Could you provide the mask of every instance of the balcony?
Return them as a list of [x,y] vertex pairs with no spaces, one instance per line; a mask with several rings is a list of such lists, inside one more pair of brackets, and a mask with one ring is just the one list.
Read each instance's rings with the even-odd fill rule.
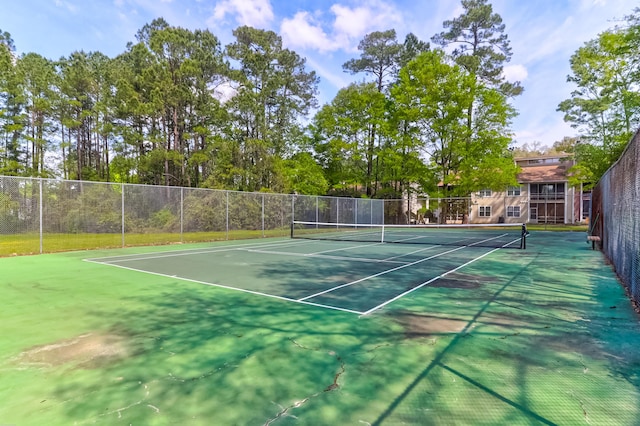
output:
[[565,200],[566,192],[555,192],[553,193],[530,193],[530,201],[552,201],[556,202]]

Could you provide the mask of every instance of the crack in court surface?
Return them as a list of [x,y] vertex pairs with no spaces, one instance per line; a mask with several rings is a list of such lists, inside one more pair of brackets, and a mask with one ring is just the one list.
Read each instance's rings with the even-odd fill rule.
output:
[[[317,392],[297,401],[287,407],[272,401],[275,404],[279,406],[281,410],[272,418],[268,419],[264,424],[264,426],[270,425],[281,418],[286,417],[292,417],[297,419],[298,418],[289,412],[302,406],[311,400],[325,393],[339,389],[340,386],[338,381],[342,375],[346,370],[346,364],[342,358],[333,351],[328,351],[328,354],[334,357],[338,361],[340,365],[338,370],[334,376],[333,382],[321,391]],[[310,348],[303,345],[292,339],[290,339],[293,344],[300,349],[319,352],[324,350],[316,348]]]

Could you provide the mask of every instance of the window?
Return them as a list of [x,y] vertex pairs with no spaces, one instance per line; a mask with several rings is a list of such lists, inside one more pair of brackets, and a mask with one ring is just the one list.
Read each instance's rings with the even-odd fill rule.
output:
[[520,212],[520,206],[507,206],[507,217],[520,217],[521,213]]
[[521,187],[519,186],[509,186],[507,190],[507,196],[520,196],[521,194]]
[[489,189],[479,190],[478,195],[480,197],[489,197],[492,195],[492,191]]
[[479,217],[491,217],[491,206],[479,206]]

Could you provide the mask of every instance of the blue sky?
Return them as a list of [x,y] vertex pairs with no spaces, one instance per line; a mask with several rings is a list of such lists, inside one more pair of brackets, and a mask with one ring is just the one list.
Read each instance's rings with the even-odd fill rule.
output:
[[[19,53],[35,52],[51,59],[67,56],[76,50],[99,51],[112,57],[125,51],[127,42],[135,41],[135,33],[145,24],[161,16],[171,25],[192,29],[210,29],[224,45],[233,41],[232,30],[241,25],[273,30],[281,35],[285,45],[307,59],[308,66],[320,76],[320,103],[330,102],[339,89],[363,77],[346,74],[341,67],[344,62],[359,55],[357,44],[366,33],[394,28],[401,42],[409,31],[426,41],[443,29],[442,21],[459,16],[463,10],[458,0],[149,0],[6,0],[0,10],[0,30],[10,32]],[[513,51],[513,57],[504,70],[510,80],[520,80],[526,91],[513,102],[519,113],[512,127],[518,145],[537,142],[549,146],[563,137],[576,135],[576,131],[563,121],[562,114],[556,111],[558,103],[569,97],[573,87],[566,82],[570,56],[584,43],[615,24],[640,4],[626,0],[489,0],[495,12],[502,16]]]

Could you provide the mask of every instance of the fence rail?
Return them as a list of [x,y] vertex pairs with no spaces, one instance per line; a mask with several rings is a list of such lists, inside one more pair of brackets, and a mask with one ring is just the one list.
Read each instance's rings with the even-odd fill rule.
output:
[[591,217],[592,234],[600,237],[603,252],[615,267],[617,273],[629,290],[632,298],[636,303],[640,304],[640,130],[632,139],[619,159],[602,177],[593,191]]

